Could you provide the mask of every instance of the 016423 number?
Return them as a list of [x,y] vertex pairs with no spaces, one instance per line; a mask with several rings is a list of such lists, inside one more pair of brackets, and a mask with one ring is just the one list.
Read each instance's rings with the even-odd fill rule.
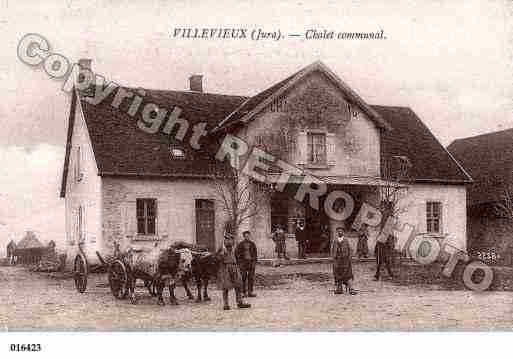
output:
[[42,350],[41,344],[10,344],[10,351],[15,352],[38,352]]

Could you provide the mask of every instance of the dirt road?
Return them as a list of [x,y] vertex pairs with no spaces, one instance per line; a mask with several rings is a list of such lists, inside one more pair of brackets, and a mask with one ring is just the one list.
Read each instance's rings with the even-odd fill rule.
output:
[[50,278],[48,274],[32,273],[22,268],[0,267],[0,329],[6,330],[200,330],[511,330],[513,326],[513,292],[493,292],[477,293],[469,291],[445,291],[428,288],[399,286],[388,281],[375,282],[371,280],[373,264],[361,263],[354,266],[358,296],[334,295],[330,279],[330,269],[328,265],[314,264],[278,268],[258,267],[259,278],[256,298],[251,299],[252,309],[221,311],[220,293],[211,285],[212,302],[198,304],[186,299],[182,287],[176,290],[181,305],[159,307],[143,288],[138,288],[139,304],[133,306],[128,300],[120,301],[113,298],[107,285],[106,275],[94,275],[90,277],[87,293],[77,294],[72,280]]

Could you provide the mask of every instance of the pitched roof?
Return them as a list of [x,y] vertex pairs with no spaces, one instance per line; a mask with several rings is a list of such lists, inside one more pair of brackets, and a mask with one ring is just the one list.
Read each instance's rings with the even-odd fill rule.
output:
[[37,238],[33,232],[29,231],[25,234],[25,235],[23,239],[18,242],[17,247],[17,249],[26,249],[39,248],[43,248],[44,246]]
[[[181,140],[175,139],[176,129],[168,136],[159,131],[154,134],[147,133],[137,128],[137,121],[141,119],[141,110],[133,117],[128,114],[128,109],[132,101],[123,101],[119,108],[112,107],[112,103],[117,89],[99,104],[93,106],[81,94],[80,101],[74,91],[68,126],[68,137],[61,189],[61,197],[65,196],[66,182],[71,146],[71,141],[74,118],[74,105],[80,105],[84,115],[98,169],[101,176],[113,175],[159,177],[205,177],[212,174],[214,170],[222,170],[213,158],[217,148],[212,136],[203,143],[201,151],[194,150],[189,144],[192,125],[202,122],[207,122],[207,131],[216,128],[228,129],[232,124],[243,120],[245,111],[253,111],[285,88],[293,84],[305,69],[322,69],[332,76],[331,71],[325,69],[324,65],[315,63],[251,98],[246,97],[185,91],[145,90],[143,105],[151,102],[171,112],[175,106],[182,110],[180,117],[186,119],[190,124],[186,137]],[[469,182],[470,178],[436,139],[410,108],[378,106],[370,106],[364,103],[382,131],[382,159],[398,155],[407,156],[413,165],[412,176],[415,180],[428,182],[459,183]],[[185,159],[174,159],[170,154],[170,146],[180,147],[185,153]],[[135,89],[125,88],[125,90],[137,93]],[[354,93],[354,100],[360,99]],[[341,81],[339,86],[346,86]],[[349,88],[346,93],[353,93]]]
[[378,106],[371,106],[394,128],[390,131],[382,131],[381,136],[381,156],[382,164],[389,160],[393,156],[407,156],[412,165],[409,175],[414,182],[462,183],[470,183],[472,180],[461,166],[454,159],[451,155],[439,142],[431,132],[414,112],[410,108],[404,107]]
[[[182,110],[180,116],[189,122],[189,130],[183,140],[177,139],[175,135],[177,130],[173,129],[170,136],[163,134],[161,130],[153,135],[139,129],[136,122],[141,120],[141,110],[132,118],[127,112],[131,101],[124,101],[117,109],[111,105],[117,90],[115,90],[99,104],[93,105],[80,95],[80,104],[84,115],[99,173],[104,176],[113,175],[167,177],[204,177],[213,173],[220,164],[214,162],[214,156],[210,150],[211,144],[203,142],[201,151],[193,149],[189,144],[192,128],[196,123],[207,122],[207,131],[211,129],[246,99],[246,97],[184,91],[168,91],[144,89],[145,93],[143,104],[152,103],[171,112],[175,106]],[[65,162],[61,187],[61,197],[65,197],[66,182],[70,152],[74,113],[73,108],[70,114]],[[179,148],[185,152],[185,159],[173,158],[170,153],[170,146]],[[135,89],[125,88],[125,90],[136,93]]]
[[468,196],[468,204],[472,205],[495,202],[501,198],[505,186],[513,183],[513,129],[506,130],[455,140],[448,147],[448,149],[470,174],[474,180],[473,185],[469,187]]
[[213,131],[218,131],[224,129],[228,129],[232,126],[242,123],[246,123],[252,120],[256,114],[266,107],[267,105],[280,96],[299,81],[314,72],[320,72],[329,78],[347,97],[351,101],[357,104],[369,117],[380,128],[390,129],[389,124],[357,94],[326,66],[321,61],[316,61],[283,80],[248,99],[244,102],[220,123]]

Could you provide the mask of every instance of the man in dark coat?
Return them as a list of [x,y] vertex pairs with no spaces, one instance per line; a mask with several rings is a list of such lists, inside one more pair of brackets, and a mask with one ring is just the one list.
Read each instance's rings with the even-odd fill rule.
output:
[[357,255],[359,259],[363,257],[364,258],[368,258],[368,229],[367,224],[363,223],[358,233],[357,251]]
[[241,277],[235,256],[233,245],[234,243],[233,237],[229,234],[225,234],[225,239],[224,246],[217,251],[216,258],[219,264],[219,267],[217,279],[218,288],[223,292],[223,310],[230,310],[228,299],[229,299],[229,290],[234,289],[238,308],[248,308],[252,305],[243,302],[241,294],[242,281]]
[[243,296],[252,297],[256,297],[253,290],[254,286],[254,280],[255,270],[257,259],[257,248],[255,244],[250,237],[250,231],[243,231],[243,239],[237,246],[235,250],[235,254],[238,265],[241,272],[242,278],[242,288]]
[[296,228],[295,235],[297,243],[298,251],[298,258],[305,258],[305,253],[307,238],[307,234],[305,226],[303,220],[300,220],[297,227]]
[[277,254],[278,259],[284,258],[285,260],[289,260],[289,257],[287,256],[286,249],[286,235],[281,225],[278,225],[275,231],[272,236],[272,239],[275,244],[275,250]]
[[335,290],[335,294],[343,294],[343,289],[342,285],[345,285],[351,295],[357,294],[353,287],[353,276],[351,258],[351,249],[347,238],[344,234],[344,231],[342,227],[337,227],[337,235],[332,244],[331,253],[333,260],[333,272],[336,289]]
[[384,243],[378,240],[375,247],[375,254],[377,266],[376,271],[374,278],[375,281],[378,281],[380,276],[380,272],[382,264],[384,263],[390,278],[393,278],[393,274],[390,267],[390,257],[392,249],[393,243],[393,236],[389,235]]

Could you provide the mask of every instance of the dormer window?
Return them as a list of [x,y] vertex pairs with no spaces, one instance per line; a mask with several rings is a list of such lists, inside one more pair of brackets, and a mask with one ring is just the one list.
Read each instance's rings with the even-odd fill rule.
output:
[[170,149],[171,154],[172,158],[177,159],[184,159],[185,157],[185,153],[183,149],[177,147],[173,147],[173,145]]

